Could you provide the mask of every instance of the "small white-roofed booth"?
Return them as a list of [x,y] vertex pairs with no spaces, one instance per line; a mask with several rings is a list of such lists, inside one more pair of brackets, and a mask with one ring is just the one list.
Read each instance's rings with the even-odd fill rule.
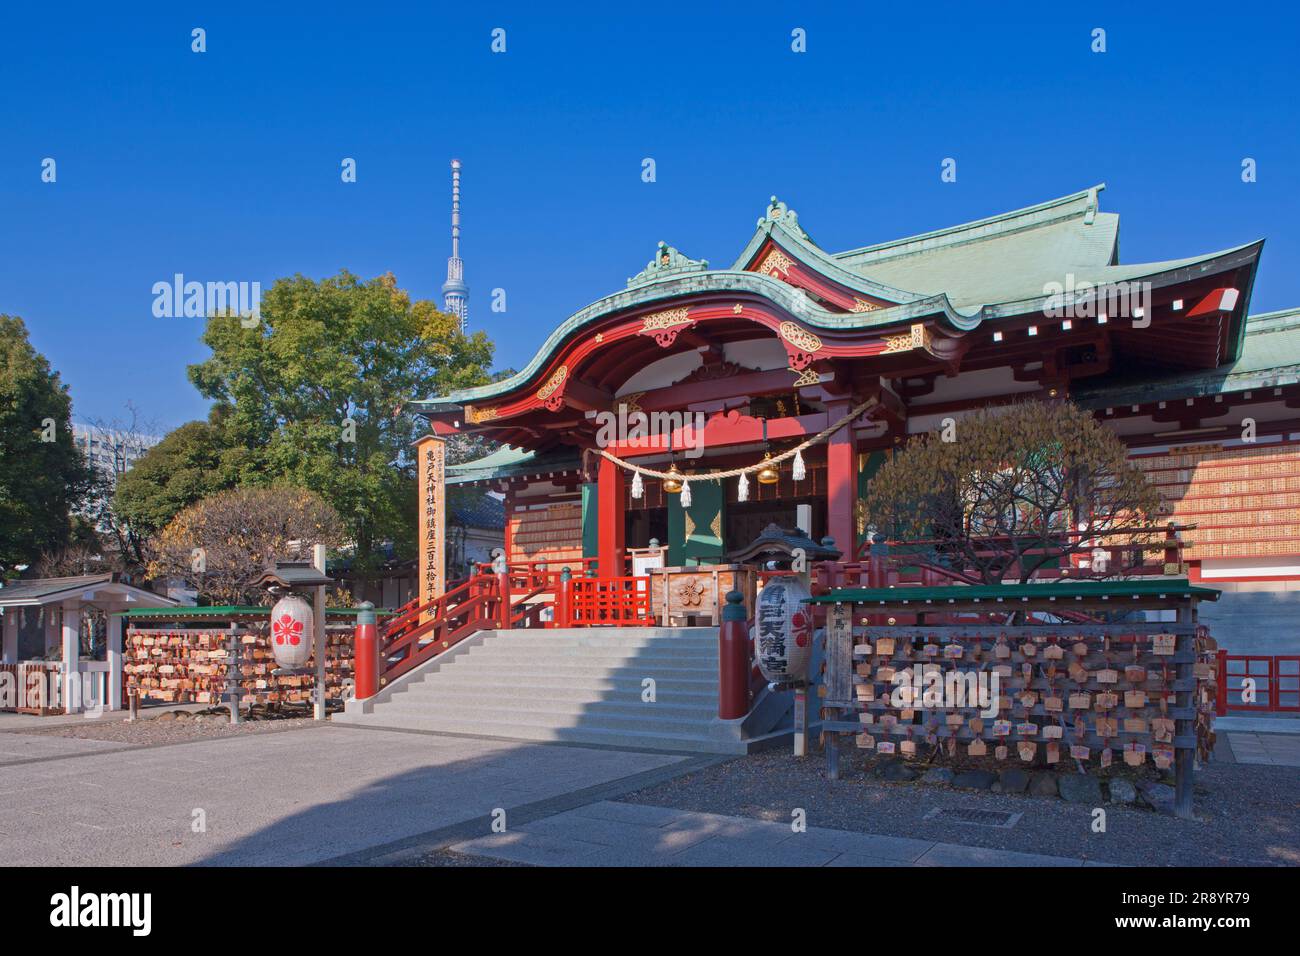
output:
[[0,588],[0,673],[12,674],[12,678],[0,678],[0,709],[39,714],[72,713],[99,708],[118,711],[123,705],[122,658],[122,620],[120,613],[134,608],[176,607],[178,601],[123,581],[120,573],[110,573],[13,581]]

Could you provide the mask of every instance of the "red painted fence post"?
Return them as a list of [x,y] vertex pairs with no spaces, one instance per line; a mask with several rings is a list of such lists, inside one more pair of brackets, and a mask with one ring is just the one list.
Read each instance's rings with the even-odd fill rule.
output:
[[726,595],[727,604],[722,611],[719,633],[719,696],[718,715],[721,720],[732,720],[746,716],[749,709],[750,656],[749,651],[749,640],[743,594],[734,589]]
[[571,627],[571,609],[570,611],[572,573],[570,567],[564,566],[561,570],[555,605],[554,626],[561,628]]
[[512,603],[510,573],[509,568],[497,574],[498,583],[499,613],[498,628],[502,630],[512,630]]
[[362,602],[359,606],[355,628],[354,654],[355,699],[364,700],[376,695],[378,689],[379,669],[379,646],[374,606],[369,602]]

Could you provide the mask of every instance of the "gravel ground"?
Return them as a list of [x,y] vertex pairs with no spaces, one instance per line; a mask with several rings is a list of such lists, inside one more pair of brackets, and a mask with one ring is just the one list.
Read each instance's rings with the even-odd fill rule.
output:
[[434,867],[484,867],[507,866],[528,866],[528,864],[458,853],[448,850],[439,850],[426,855],[413,863],[393,864],[401,866]]
[[220,715],[206,712],[166,711],[160,714],[152,714],[135,721],[86,719],[82,722],[39,728],[27,727],[15,732],[27,736],[38,735],[118,742],[130,745],[147,746],[300,729],[317,725],[310,717],[278,717],[270,719],[244,720],[238,725],[230,725],[228,711],[223,710]]
[[[821,753],[800,760],[786,753],[758,754],[730,761],[616,798],[628,802],[789,822],[793,808],[804,808],[808,825],[1076,858],[1133,866],[1300,866],[1300,774],[1293,768],[1213,762],[1196,775],[1195,803],[1198,820],[1184,821],[1146,809],[1107,805],[1106,833],[1092,833],[1092,808],[1053,798],[956,790],[943,786],[883,782],[866,774],[866,756],[846,751],[841,759],[841,780],[829,782]],[[934,809],[949,810],[968,807],[1024,814],[1011,829],[1002,829],[924,817]]]

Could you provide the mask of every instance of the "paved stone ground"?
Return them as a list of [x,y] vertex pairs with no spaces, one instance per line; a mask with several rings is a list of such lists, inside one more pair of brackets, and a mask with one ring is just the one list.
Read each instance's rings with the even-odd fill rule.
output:
[[[8,865],[277,865],[381,863],[435,866],[482,865],[955,865],[1076,866],[1086,863],[1300,865],[1300,776],[1286,764],[1288,742],[1271,739],[1258,744],[1269,759],[1254,765],[1218,760],[1197,777],[1197,821],[1180,821],[1136,808],[1108,807],[1108,834],[1093,834],[1088,827],[1090,808],[1057,800],[883,783],[863,774],[854,757],[845,758],[846,779],[830,784],[820,755],[798,761],[783,752],[729,759],[373,730],[284,721],[284,732],[139,744],[45,733],[0,732],[0,794],[8,798],[0,818],[0,857]],[[973,826],[930,811],[968,808],[1012,810],[1021,817],[1010,830]],[[1250,758],[1254,734],[1230,743],[1225,733],[1221,749]],[[792,806],[806,812],[808,831],[796,834],[790,825]],[[493,811],[506,810],[506,833],[492,834]],[[204,812],[206,832],[192,832],[196,809]]]
[[450,851],[504,861],[546,866],[821,867],[994,866],[1023,867],[1080,867],[1086,864],[1079,859],[965,846],[920,839],[860,833],[816,827],[797,832],[789,824],[629,803],[600,801],[496,834],[451,845]]
[[[616,797],[620,801],[696,812],[739,815],[788,827],[793,809],[803,809],[811,826],[1025,853],[1049,852],[1070,857],[1131,866],[1300,866],[1300,774],[1290,767],[1236,763],[1220,755],[1196,774],[1194,792],[1195,820],[1181,820],[1144,808],[1106,804],[1106,832],[1093,831],[1093,807],[1056,798],[955,789],[947,786],[884,782],[867,773],[865,752],[846,749],[841,763],[842,779],[832,783],[826,776],[823,754],[797,759],[784,752],[762,753],[704,768]],[[972,825],[955,816],[966,808],[1021,814],[1010,828]]]
[[1242,764],[1261,764],[1283,767],[1300,767],[1300,735],[1288,735],[1272,733],[1243,733],[1231,732],[1226,735],[1236,762]]
[[[30,754],[42,749],[45,759],[0,766],[0,792],[6,801],[0,817],[0,859],[7,865],[302,865],[344,857],[459,823],[486,832],[494,808],[511,810],[684,761],[678,756],[320,726],[275,733],[130,749],[118,744],[41,735],[4,734],[0,745]],[[206,833],[191,831],[196,808],[206,813]]]

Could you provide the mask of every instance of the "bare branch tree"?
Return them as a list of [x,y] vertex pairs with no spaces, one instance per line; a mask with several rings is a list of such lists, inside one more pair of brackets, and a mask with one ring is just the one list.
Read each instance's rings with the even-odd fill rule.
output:
[[316,494],[302,489],[280,486],[268,488],[237,488],[217,493],[181,511],[163,531],[156,546],[150,547],[149,576],[178,579],[218,604],[257,604],[265,596],[249,584],[265,566],[278,559],[308,558],[315,543],[338,547],[344,536],[342,521],[336,511]]
[[[1048,564],[1094,548],[1099,542],[1140,550],[1157,536],[1153,526],[1161,510],[1160,494],[1128,460],[1125,446],[1086,412],[1071,403],[1028,403],[982,410],[958,421],[954,441],[943,441],[936,435],[916,436],[875,474],[863,502],[864,520],[892,539],[911,542],[953,568],[974,572],[985,583],[996,583],[1013,574],[1023,583]],[[1121,574],[1132,567],[1112,564],[1108,573]]]

